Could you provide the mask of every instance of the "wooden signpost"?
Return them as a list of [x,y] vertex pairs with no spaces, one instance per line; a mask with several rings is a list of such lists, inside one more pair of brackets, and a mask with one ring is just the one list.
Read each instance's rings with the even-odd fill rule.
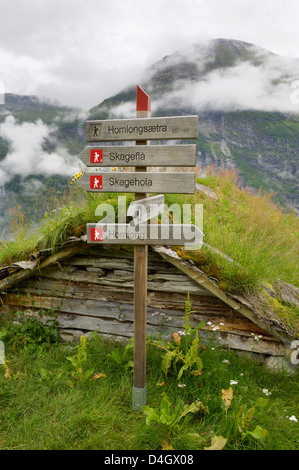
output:
[[[198,116],[161,117],[155,118],[149,118],[151,112],[144,109],[140,110],[143,114],[138,116],[139,109],[137,112],[138,121],[133,119],[86,121],[86,130],[87,142],[120,141],[160,140],[171,139],[190,139],[198,137]],[[143,113],[148,112],[147,116]]]
[[[79,157],[87,167],[135,167],[135,172],[102,172],[85,173],[78,182],[86,191],[99,192],[135,193],[135,200],[130,206],[127,215],[133,217],[131,224],[87,224],[88,243],[134,244],[134,373],[132,395],[132,407],[136,410],[142,410],[142,406],[146,404],[146,336],[147,314],[147,277],[148,245],[192,245],[202,241],[203,233],[194,225],[170,225],[149,223],[149,219],[164,212],[164,193],[179,193],[190,194],[195,192],[195,172],[156,173],[147,171],[147,167],[160,166],[173,166],[194,167],[196,163],[196,146],[192,144],[178,145],[149,145],[148,140],[193,139],[198,137],[198,116],[188,116],[151,118],[151,98],[137,85],[136,119],[86,121],[86,139],[88,143],[98,143],[94,146],[87,146],[81,153]],[[126,146],[115,145],[111,146],[99,145],[98,142],[127,141],[136,141],[136,145]],[[148,197],[148,193],[163,193],[157,196]]]
[[135,225],[141,224],[158,216],[159,215],[164,213],[164,194],[158,195],[136,201],[131,202],[127,212],[127,216],[132,217]]
[[144,171],[138,173],[128,172],[107,172],[103,173],[97,172],[84,174],[80,179],[80,185],[84,190],[94,192],[110,192],[123,193],[121,192],[137,193],[144,191],[154,193],[164,192],[165,193],[178,193],[193,194],[195,190],[195,173],[187,172],[176,172],[170,173],[166,172],[148,173]]
[[118,145],[110,146],[86,146],[79,156],[80,160],[88,167],[112,167],[117,166],[134,167],[145,166],[174,167],[178,166],[185,167],[194,167],[196,164],[196,144],[184,144],[180,145],[156,145],[146,146],[142,145],[134,146],[122,146]]
[[88,243],[144,245],[170,245],[180,246],[185,245],[194,246],[201,242],[203,234],[196,225],[182,224],[145,224],[144,222],[136,226],[135,223],[129,224],[107,223],[87,224],[87,233]]

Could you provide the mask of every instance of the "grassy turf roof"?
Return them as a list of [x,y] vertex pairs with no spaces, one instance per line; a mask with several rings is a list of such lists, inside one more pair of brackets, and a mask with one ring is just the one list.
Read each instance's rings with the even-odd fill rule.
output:
[[[269,194],[254,194],[238,185],[238,176],[235,172],[226,170],[218,171],[209,169],[204,178],[198,178],[199,190],[193,195],[165,195],[165,202],[168,206],[190,204],[203,204],[203,221],[204,243],[200,251],[185,250],[181,247],[173,247],[181,259],[190,259],[225,292],[232,296],[240,296],[252,303],[266,315],[270,312],[285,322],[295,331],[299,332],[299,220],[295,213],[287,213],[273,203]],[[109,203],[113,205],[117,216],[119,195],[107,193],[101,195],[83,192],[72,185],[69,194],[69,203],[46,215],[37,228],[31,228],[30,224],[22,225],[11,242],[2,242],[0,253],[0,266],[10,265],[14,262],[28,260],[32,254],[44,249],[58,250],[60,245],[72,236],[79,237],[85,234],[87,223],[99,221],[99,217],[95,217],[95,211],[100,203]],[[169,213],[174,223],[181,223],[176,214]],[[127,207],[133,199],[133,194],[127,194]],[[194,211],[192,217],[194,223]]]

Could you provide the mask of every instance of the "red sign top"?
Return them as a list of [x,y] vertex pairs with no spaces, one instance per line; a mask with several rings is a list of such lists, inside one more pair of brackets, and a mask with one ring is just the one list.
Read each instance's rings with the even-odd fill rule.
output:
[[137,86],[136,105],[136,111],[151,111],[151,101],[149,96],[138,86]]

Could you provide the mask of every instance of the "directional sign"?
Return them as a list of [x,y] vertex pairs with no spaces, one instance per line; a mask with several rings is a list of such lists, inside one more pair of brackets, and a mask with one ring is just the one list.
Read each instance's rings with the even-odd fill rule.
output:
[[196,144],[183,144],[179,145],[127,146],[121,146],[117,145],[111,146],[88,146],[80,153],[79,158],[87,167],[107,167],[120,166],[124,167],[153,166],[170,166],[175,167],[177,166],[192,167],[196,165]]
[[147,140],[182,139],[190,139],[198,137],[198,116],[180,116],[178,117],[139,118],[133,119],[90,121],[86,121],[86,142],[116,141]]
[[148,220],[152,219],[157,216],[164,212],[164,194],[158,195],[138,200],[131,202],[127,212],[127,216],[133,216],[133,221],[135,225],[144,223]]
[[122,244],[145,245],[163,245],[192,246],[197,245],[202,242],[204,234],[195,225],[183,224],[141,224],[136,227],[134,223],[128,224],[99,224],[87,224],[87,231],[88,243],[101,244]]
[[195,172],[175,172],[171,173],[161,172],[153,172],[149,173],[145,172],[111,172],[99,173],[86,173],[77,181],[84,190],[92,192],[112,192],[121,193],[125,192],[134,193],[172,193],[193,194],[195,191]]

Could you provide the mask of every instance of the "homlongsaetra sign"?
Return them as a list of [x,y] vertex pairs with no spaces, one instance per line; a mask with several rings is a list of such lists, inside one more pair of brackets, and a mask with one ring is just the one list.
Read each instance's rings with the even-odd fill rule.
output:
[[[135,193],[135,206],[131,207],[127,215],[133,217],[130,224],[114,224],[104,223],[87,224],[88,243],[106,244],[134,244],[134,371],[132,395],[132,407],[136,410],[142,410],[142,406],[146,404],[146,336],[147,314],[147,245],[152,244],[179,245],[201,241],[203,234],[195,225],[187,224],[150,224],[151,217],[163,213],[164,193],[180,193],[191,194],[195,192],[195,172],[148,172],[146,167],[171,166],[194,167],[196,163],[196,148],[195,144],[179,145],[149,145],[149,141],[164,140],[198,139],[198,116],[184,116],[151,118],[151,98],[137,85],[136,107],[137,119],[105,120],[86,121],[86,143],[96,143],[96,145],[88,146],[82,151],[79,157],[87,167],[96,167],[98,171],[84,174],[78,182],[86,191],[97,192]],[[100,172],[100,167],[115,167],[135,167],[135,172]],[[99,145],[100,142],[136,141],[136,146]],[[151,210],[151,204],[156,196],[148,197],[148,193],[162,193],[156,200],[157,207]]]
[[147,140],[182,139],[190,139],[198,137],[198,116],[180,116],[178,117],[168,117],[129,119],[89,121],[86,122],[86,142],[114,141]]

